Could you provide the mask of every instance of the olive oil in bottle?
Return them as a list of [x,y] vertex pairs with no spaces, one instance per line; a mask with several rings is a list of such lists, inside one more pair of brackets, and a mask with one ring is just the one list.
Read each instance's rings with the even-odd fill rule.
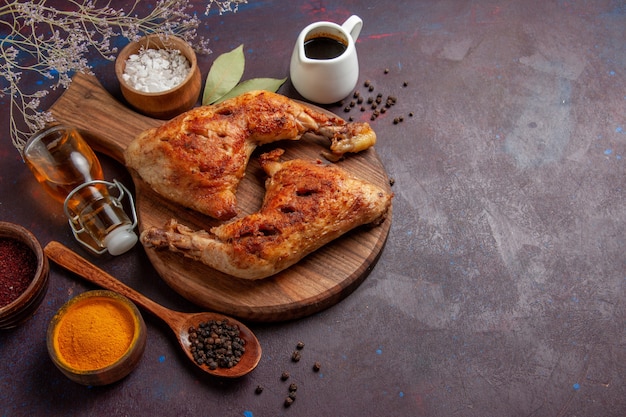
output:
[[137,221],[132,222],[124,210],[121,201],[123,195],[131,196],[119,182],[109,183],[105,181],[101,166],[95,154],[76,129],[60,125],[56,125],[35,134],[26,144],[23,151],[23,158],[37,180],[50,195],[58,201],[64,203],[64,209],[77,240],[95,253],[102,253],[107,251],[113,255],[121,254],[133,247],[137,240],[137,236],[133,231]]

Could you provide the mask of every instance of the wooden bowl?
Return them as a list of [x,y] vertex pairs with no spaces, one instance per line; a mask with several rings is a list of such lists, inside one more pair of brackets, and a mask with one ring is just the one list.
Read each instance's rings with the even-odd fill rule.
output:
[[31,250],[34,255],[34,273],[29,285],[26,288],[18,297],[6,305],[0,308],[0,329],[6,329],[15,327],[21,324],[31,317],[39,307],[45,296],[48,288],[49,268],[48,259],[44,254],[40,244],[33,234],[23,227],[9,222],[0,222],[0,239],[11,239],[24,244]]
[[[121,380],[133,371],[138,364],[145,350],[147,335],[146,325],[137,307],[127,298],[117,293],[106,290],[95,290],[83,293],[73,298],[60,308],[51,320],[47,332],[47,346],[48,352],[53,362],[60,371],[71,380],[80,384],[91,386],[107,385]],[[63,353],[70,349],[79,352],[92,345],[102,337],[102,343],[96,343],[98,347],[87,351],[94,352],[93,358],[102,358],[102,354],[97,349],[111,350],[111,345],[106,343],[107,337],[111,337],[111,332],[104,328],[102,334],[98,333],[98,339],[94,340],[94,333],[89,331],[89,344],[85,333],[75,330],[83,326],[72,322],[68,323],[67,315],[71,312],[77,313],[75,309],[81,309],[79,313],[82,319],[100,311],[85,312],[87,308],[93,308],[94,303],[115,313],[106,315],[110,317],[122,317],[115,323],[116,327],[126,326],[132,330],[127,348],[115,359],[102,365],[86,366],[88,355],[83,355],[73,359]],[[67,331],[74,342],[70,345],[60,340]],[[97,322],[89,321],[90,325],[97,326]],[[81,360],[79,365],[75,360]]]
[[[128,44],[119,54],[115,63],[115,71],[123,95],[129,104],[139,112],[150,117],[161,119],[170,119],[190,109],[197,103],[201,89],[201,74],[197,62],[197,57],[192,47],[185,41],[175,36],[153,35],[148,35]],[[187,76],[181,84],[166,91],[150,93],[137,90],[126,82],[123,77],[127,61],[130,56],[137,53],[141,48],[152,49],[178,49],[189,60],[191,67]]]

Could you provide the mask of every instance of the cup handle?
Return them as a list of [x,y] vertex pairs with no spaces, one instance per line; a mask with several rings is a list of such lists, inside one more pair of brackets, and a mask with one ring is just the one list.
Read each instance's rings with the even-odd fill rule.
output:
[[350,34],[354,41],[356,41],[359,35],[363,25],[363,22],[361,18],[355,15],[352,15],[343,23],[341,27]]

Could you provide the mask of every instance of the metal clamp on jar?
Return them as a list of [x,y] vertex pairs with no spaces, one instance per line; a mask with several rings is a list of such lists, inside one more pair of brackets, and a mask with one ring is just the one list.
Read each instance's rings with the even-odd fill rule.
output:
[[[129,191],[119,181],[109,182],[105,181],[101,165],[95,154],[76,129],[61,125],[56,125],[43,130],[33,135],[24,147],[23,154],[24,160],[39,182],[52,197],[64,204],[64,210],[76,239],[89,250],[97,254],[108,252],[112,255],[119,255],[131,249],[136,243],[138,239],[134,229],[138,223],[133,200]],[[132,221],[122,207],[125,196],[129,202],[132,214]]]

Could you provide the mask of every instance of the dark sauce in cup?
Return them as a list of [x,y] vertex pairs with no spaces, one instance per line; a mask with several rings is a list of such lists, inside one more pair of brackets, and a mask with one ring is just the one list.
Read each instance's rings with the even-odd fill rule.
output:
[[305,41],[304,46],[305,56],[310,59],[324,60],[336,58],[343,54],[347,48],[347,45],[338,39],[333,37],[325,36],[318,36]]

